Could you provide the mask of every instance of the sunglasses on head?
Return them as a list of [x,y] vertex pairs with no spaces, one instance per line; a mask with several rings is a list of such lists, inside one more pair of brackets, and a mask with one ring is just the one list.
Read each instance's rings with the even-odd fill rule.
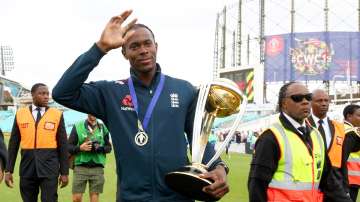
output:
[[307,93],[309,94],[296,94],[288,96],[289,97],[295,102],[297,103],[303,101],[304,97],[307,101],[311,101],[312,99],[312,93]]

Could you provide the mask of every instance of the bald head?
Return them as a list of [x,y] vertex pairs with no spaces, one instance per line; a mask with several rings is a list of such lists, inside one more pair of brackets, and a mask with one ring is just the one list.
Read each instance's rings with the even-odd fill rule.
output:
[[328,96],[327,92],[325,90],[321,89],[315,89],[312,93],[314,99],[314,96],[324,95]]
[[330,100],[329,96],[326,91],[325,91],[321,89],[317,89],[313,91],[312,96],[311,106],[312,108],[312,112],[317,118],[322,119],[326,117],[329,107]]

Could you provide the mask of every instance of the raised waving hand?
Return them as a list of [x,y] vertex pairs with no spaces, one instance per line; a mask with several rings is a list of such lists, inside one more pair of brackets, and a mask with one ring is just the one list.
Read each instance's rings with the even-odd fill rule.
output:
[[97,46],[105,53],[113,49],[115,49],[121,47],[133,33],[133,32],[128,30],[136,23],[137,19],[133,19],[129,24],[123,25],[124,21],[129,17],[132,12],[132,10],[126,10],[121,14],[117,16],[112,17],[108,23],[103,31],[100,39],[97,43]]

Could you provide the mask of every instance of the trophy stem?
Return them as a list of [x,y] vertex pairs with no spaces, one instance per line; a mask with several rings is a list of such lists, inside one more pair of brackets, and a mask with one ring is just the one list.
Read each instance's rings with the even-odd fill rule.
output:
[[[219,158],[221,154],[224,150],[226,146],[231,140],[236,131],[237,127],[238,127],[245,112],[245,107],[242,107],[236,117],[236,119],[233,125],[224,141],[221,145],[219,149],[217,150],[215,154],[206,165],[206,167],[210,167],[213,163],[213,162]],[[246,106],[247,104],[247,100],[245,96],[241,96],[243,97],[242,105]]]
[[[203,141],[199,138],[201,138],[201,128],[202,130],[201,124],[203,120],[203,114],[201,113],[196,113],[195,115],[192,142],[191,149],[192,147],[192,162],[197,162],[201,163],[202,156],[200,153],[201,147],[200,142]],[[198,103],[196,107],[196,112],[204,111],[210,88],[211,85],[208,84],[201,87],[200,88],[197,103]]]
[[216,117],[215,116],[213,113],[208,113],[204,118],[204,125],[203,129],[201,133],[199,145],[199,150],[197,155],[197,159],[192,159],[194,163],[202,163],[203,156],[206,148],[211,130],[212,124],[214,121]]

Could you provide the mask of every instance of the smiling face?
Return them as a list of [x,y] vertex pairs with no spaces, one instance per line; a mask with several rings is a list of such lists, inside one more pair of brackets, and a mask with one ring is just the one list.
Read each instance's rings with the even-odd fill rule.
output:
[[[308,90],[303,84],[299,83],[292,83],[287,89],[285,97],[282,101],[282,108],[285,113],[300,123],[302,123],[305,118],[309,116],[310,112],[310,107],[309,92]],[[294,101],[293,96],[298,97],[303,97],[302,99]]]
[[134,32],[124,45],[122,51],[123,54],[126,59],[130,61],[131,67],[141,74],[147,74],[156,71],[156,63],[157,45],[151,32],[147,28],[143,27],[133,27]]

